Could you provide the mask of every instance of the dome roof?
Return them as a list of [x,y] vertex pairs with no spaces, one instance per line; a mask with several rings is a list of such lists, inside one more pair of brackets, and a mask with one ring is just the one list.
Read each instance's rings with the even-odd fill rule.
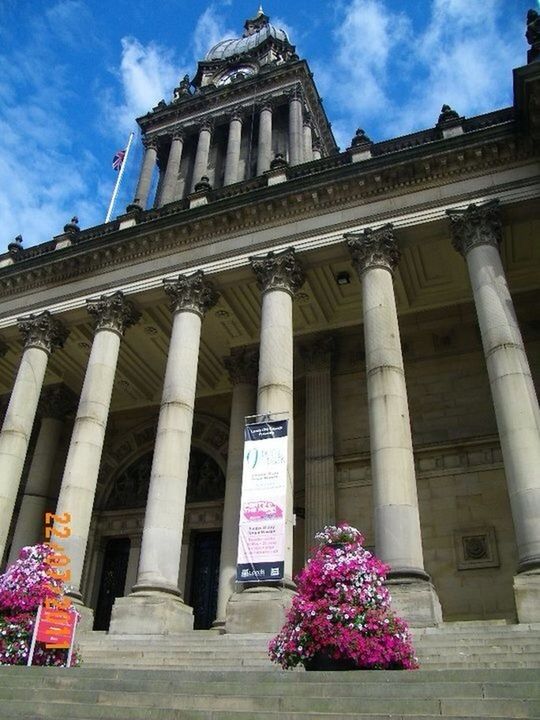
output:
[[247,20],[245,25],[246,31],[242,37],[234,39],[230,39],[224,40],[215,45],[206,55],[205,60],[222,60],[232,56],[244,54],[249,52],[270,38],[272,38],[290,44],[289,39],[285,31],[269,23],[269,17],[264,14],[261,7],[259,11],[253,19]]

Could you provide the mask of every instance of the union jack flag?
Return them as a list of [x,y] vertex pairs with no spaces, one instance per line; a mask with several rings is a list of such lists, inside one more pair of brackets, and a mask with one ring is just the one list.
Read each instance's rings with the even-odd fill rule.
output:
[[115,171],[119,171],[123,163],[125,155],[125,150],[120,150],[115,153],[115,154],[112,161],[112,167]]

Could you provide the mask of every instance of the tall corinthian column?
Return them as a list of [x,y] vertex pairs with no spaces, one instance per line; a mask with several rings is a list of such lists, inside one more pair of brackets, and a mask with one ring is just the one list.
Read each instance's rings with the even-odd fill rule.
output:
[[375,230],[368,229],[361,235],[346,235],[348,247],[361,280],[364,324],[366,373],[367,377],[376,552],[390,567],[389,575],[394,604],[413,625],[431,625],[441,621],[441,611],[438,599],[424,567],[419,513],[409,413],[399,330],[393,284],[393,272],[401,256],[390,224]]
[[193,628],[193,610],[183,603],[178,585],[193,419],[201,328],[204,315],[217,301],[218,295],[212,284],[205,279],[202,270],[190,276],[180,275],[176,281],[164,281],[165,290],[171,299],[171,307],[174,317],[159,417],[145,518],[137,582],[130,596],[117,599],[113,609],[110,633],[155,634],[178,632]]
[[136,203],[145,209],[148,201],[148,197],[150,189],[152,177],[157,157],[157,138],[150,137],[143,139],[143,143],[145,150],[141,169],[137,186],[135,193],[134,203]]
[[224,184],[225,186],[236,183],[238,180],[240,156],[242,126],[243,120],[239,113],[235,111],[230,118],[228,141],[225,164]]
[[466,259],[479,323],[500,440],[517,544],[519,564],[514,586],[519,622],[540,622],[540,410],[524,346],[498,248],[503,240],[499,204],[496,200],[479,206],[472,204],[465,210],[448,210],[454,246]]
[[70,513],[71,535],[62,541],[66,555],[70,558],[71,586],[70,594],[78,603],[82,603],[80,588],[84,562],[104,440],[121,341],[124,331],[139,320],[140,312],[118,291],[109,296],[104,295],[96,300],[87,300],[87,310],[95,322],[95,333],[78,406],[57,504],[57,514]]
[[269,170],[272,157],[272,106],[269,104],[265,104],[260,108],[259,121],[258,146],[257,151],[257,175],[260,175]]
[[288,473],[285,509],[285,540],[284,581],[279,583],[260,582],[233,596],[227,605],[226,631],[232,633],[257,632],[273,632],[279,630],[292,595],[293,525],[294,452],[293,411],[293,333],[292,302],[294,294],[304,283],[304,273],[292,247],[280,253],[269,252],[267,256],[250,258],[262,295],[261,330],[257,401],[257,415],[274,417],[278,419],[288,418]]
[[216,627],[224,627],[227,602],[235,590],[236,568],[244,450],[244,426],[246,416],[254,414],[256,402],[258,351],[241,348],[233,351],[224,360],[233,387],[231,407],[226,478],[218,594]]
[[212,131],[212,127],[209,122],[205,122],[200,128],[194,164],[191,188],[191,192],[194,192],[196,184],[200,182],[202,176],[206,175],[207,171]]
[[295,93],[291,95],[289,102],[289,162],[291,166],[303,163],[303,148],[304,144],[303,129],[303,105],[301,97]]
[[332,356],[334,345],[333,337],[317,338],[309,345],[302,348],[306,374],[305,439],[305,556],[315,544],[314,537],[325,525],[336,523],[334,456],[331,373]]
[[0,561],[4,554],[6,542],[33,425],[49,356],[56,347],[62,347],[69,333],[60,321],[46,311],[40,314],[18,319],[18,325],[24,339],[24,349],[19,368],[0,434],[0,465],[1,471],[0,494]]
[[38,544],[44,540],[44,512],[53,511],[56,503],[51,486],[52,474],[66,416],[72,413],[76,406],[74,393],[61,383],[44,387],[38,406],[38,413],[41,417],[41,423],[15,528],[9,559],[9,563],[15,561],[21,548],[25,546]]
[[179,172],[183,147],[184,137],[182,130],[176,129],[173,134],[161,193],[161,206],[165,205],[175,200],[175,190]]

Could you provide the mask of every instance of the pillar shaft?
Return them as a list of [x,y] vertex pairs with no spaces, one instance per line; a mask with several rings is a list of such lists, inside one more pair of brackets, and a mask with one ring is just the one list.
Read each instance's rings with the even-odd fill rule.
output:
[[299,164],[303,162],[303,147],[304,143],[303,132],[303,112],[301,99],[293,96],[290,100],[289,105],[289,162],[291,166]]
[[25,489],[18,515],[9,557],[8,564],[15,561],[21,548],[30,545],[37,544],[44,541],[44,513],[51,508],[50,488],[51,476],[54,462],[58,448],[64,422],[60,418],[44,417],[41,422],[40,428],[29,471]]
[[103,296],[98,300],[87,301],[87,309],[96,321],[96,330],[82,388],[61,485],[56,514],[70,513],[71,535],[61,542],[70,561],[71,579],[69,583],[75,596],[80,595],[83,568],[105,434],[122,335],[126,328],[135,323],[139,316],[130,302],[125,300],[121,292],[117,292],[110,296]]
[[313,149],[312,128],[311,123],[304,121],[303,130],[303,142],[304,140],[303,156],[304,162],[307,162],[313,160]]
[[272,108],[268,106],[263,106],[260,111],[259,120],[258,148],[257,153],[257,175],[260,175],[270,169],[270,165],[272,158]]
[[39,315],[19,320],[19,327],[24,337],[25,345],[19,368],[0,434],[0,466],[3,480],[0,484],[0,515],[2,519],[0,527],[0,560],[3,556],[6,542],[33,425],[49,356],[54,347],[61,346],[67,336],[67,332],[58,320],[51,316],[47,311]]
[[372,481],[373,486],[376,553],[390,566],[392,575],[427,577],[424,568],[414,463],[406,387],[392,276],[392,272],[399,259],[399,254],[391,226],[386,226],[376,231],[366,230],[361,240],[350,236],[349,247],[362,282],[366,369],[368,392]]
[[238,182],[239,168],[241,145],[242,119],[238,116],[234,115],[230,120],[227,150],[225,164],[224,186]]
[[193,174],[191,188],[191,192],[193,192],[196,184],[200,182],[202,176],[206,175],[207,171],[211,137],[211,128],[207,125],[203,125],[200,130],[194,164]]
[[201,328],[203,313],[217,301],[217,294],[209,283],[203,280],[203,273],[199,272],[192,276],[180,276],[177,281],[167,283],[164,287],[173,300],[174,316],[158,425],[145,518],[137,583],[133,591],[149,589],[179,594],[178,579],[186,497]]
[[182,134],[178,133],[173,135],[161,193],[161,204],[162,206],[175,200],[175,192],[180,166],[184,139]]
[[293,329],[292,306],[293,295],[304,282],[304,274],[292,248],[280,254],[269,253],[265,258],[252,258],[252,265],[263,293],[262,300],[260,348],[257,401],[257,415],[276,415],[276,419],[288,418],[288,474],[285,515],[285,555],[284,574],[286,580],[292,581],[293,535],[294,445],[293,398]]
[[502,264],[498,247],[502,239],[502,230],[497,201],[481,206],[472,205],[465,211],[448,211],[452,224],[454,246],[466,259],[480,328],[503,457],[517,543],[520,571],[540,568],[540,409],[513,304]]
[[330,338],[317,339],[311,346],[303,348],[302,352],[306,367],[305,473],[305,553],[307,557],[314,544],[314,536],[326,525],[336,523],[335,486],[331,374],[331,359],[334,341]]
[[150,139],[145,142],[145,151],[143,161],[135,194],[135,199],[143,208],[146,208],[154,169],[157,157],[157,145],[155,139]]
[[224,625],[227,602],[235,589],[242,482],[244,447],[244,426],[246,416],[253,415],[256,401],[257,352],[243,350],[226,358],[226,364],[233,386],[230,419],[230,424],[223,519],[216,625]]

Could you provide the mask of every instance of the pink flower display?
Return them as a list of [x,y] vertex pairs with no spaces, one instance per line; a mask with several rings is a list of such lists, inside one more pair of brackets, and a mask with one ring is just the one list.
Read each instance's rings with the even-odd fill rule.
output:
[[[26,664],[30,647],[38,606],[48,598],[62,598],[64,592],[63,583],[49,574],[57,570],[47,562],[54,552],[47,544],[24,547],[20,552],[18,560],[10,565],[4,574],[0,576],[0,665],[15,665]],[[36,643],[33,661],[33,665],[65,665],[67,652],[65,649],[46,649],[44,645]],[[74,653],[72,664],[78,664],[78,659]]]
[[318,544],[307,564],[296,578],[298,593],[294,598],[285,624],[277,636],[270,643],[269,652],[272,659],[284,668],[290,668],[310,660],[318,652],[336,660],[351,660],[358,669],[413,669],[418,667],[409,631],[405,622],[390,610],[390,595],[385,583],[388,567],[363,547],[364,538],[358,530],[346,524],[328,526],[314,537]]

